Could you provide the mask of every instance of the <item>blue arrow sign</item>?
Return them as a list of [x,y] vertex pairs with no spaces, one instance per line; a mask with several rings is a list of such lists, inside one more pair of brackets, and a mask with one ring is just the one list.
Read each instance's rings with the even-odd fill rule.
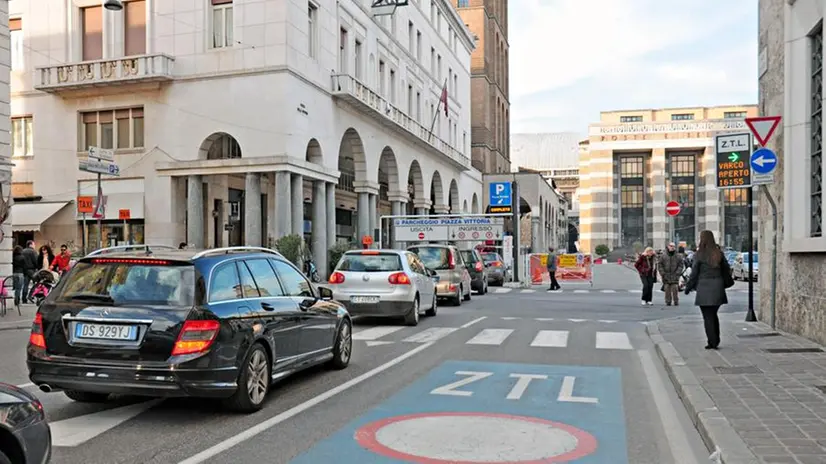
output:
[[489,185],[489,204],[496,206],[510,206],[512,203],[512,191],[510,182],[494,182]]
[[761,148],[751,153],[750,161],[751,169],[758,174],[768,174],[774,171],[778,162],[776,154],[772,150],[765,148]]

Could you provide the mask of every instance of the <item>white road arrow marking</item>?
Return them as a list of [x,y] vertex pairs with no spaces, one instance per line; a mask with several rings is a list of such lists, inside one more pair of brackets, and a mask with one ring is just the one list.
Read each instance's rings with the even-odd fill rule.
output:
[[389,341],[367,341],[366,344],[369,347],[392,344],[395,342]]
[[53,446],[70,447],[75,447],[133,418],[160,403],[161,399],[140,403],[107,410],[50,423],[52,434],[52,442]]

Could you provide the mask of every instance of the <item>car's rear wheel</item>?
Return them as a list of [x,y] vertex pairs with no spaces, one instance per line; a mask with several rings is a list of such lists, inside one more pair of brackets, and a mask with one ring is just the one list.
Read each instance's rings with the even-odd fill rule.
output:
[[67,397],[77,402],[88,403],[101,403],[105,402],[108,398],[110,394],[103,393],[99,393],[87,392],[75,390],[65,390],[64,393]]
[[431,308],[426,311],[426,315],[429,317],[433,317],[437,315],[437,298],[434,293],[433,299],[432,303]]
[[227,406],[231,409],[241,412],[254,412],[261,409],[269,389],[270,383],[270,363],[266,350],[260,343],[256,343],[252,347],[246,357],[238,381],[238,387],[232,397],[227,400]]
[[330,363],[331,368],[340,370],[346,368],[349,364],[352,352],[352,331],[351,322],[345,319],[340,324],[333,349],[333,358]]
[[8,458],[6,454],[1,451],[0,452],[0,464],[13,464],[12,461]]
[[467,294],[463,296],[463,297],[465,301],[469,301],[471,300],[471,296],[472,292],[471,288],[469,286]]
[[462,302],[463,290],[461,285],[457,288],[457,292],[455,296],[451,297],[452,303],[455,306],[460,306]]
[[413,303],[413,307],[409,313],[405,317],[405,324],[409,326],[417,326],[419,322],[420,302],[418,294],[414,299]]

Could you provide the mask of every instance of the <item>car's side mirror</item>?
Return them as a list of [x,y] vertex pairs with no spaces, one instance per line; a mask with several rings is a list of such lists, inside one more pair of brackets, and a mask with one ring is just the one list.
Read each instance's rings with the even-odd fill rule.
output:
[[318,287],[320,299],[323,300],[332,300],[333,298],[333,294],[332,290],[326,287]]

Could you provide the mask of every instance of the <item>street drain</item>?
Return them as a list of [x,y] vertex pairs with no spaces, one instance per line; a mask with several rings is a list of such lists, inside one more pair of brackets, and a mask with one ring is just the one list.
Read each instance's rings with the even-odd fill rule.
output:
[[779,336],[780,334],[781,333],[773,332],[770,332],[766,333],[743,334],[737,335],[737,337],[742,338],[763,338],[768,337]]
[[763,350],[766,352],[777,354],[805,353],[820,353],[824,351],[820,348],[768,348]]
[[761,374],[762,372],[760,369],[754,366],[715,366],[714,369],[716,373],[724,375],[733,375],[756,374]]

